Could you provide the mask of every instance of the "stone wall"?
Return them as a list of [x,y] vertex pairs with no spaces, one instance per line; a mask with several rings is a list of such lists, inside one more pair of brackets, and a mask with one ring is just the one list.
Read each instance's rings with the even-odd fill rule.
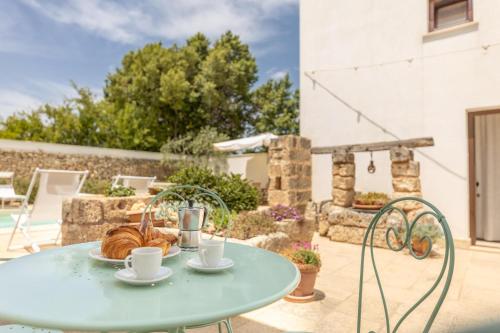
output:
[[[89,178],[110,180],[114,176],[118,174],[141,176],[155,176],[161,180],[170,175],[171,169],[161,163],[161,155],[147,152],[139,152],[76,146],[23,142],[16,142],[15,146],[9,144],[12,140],[0,140],[0,170],[9,171],[15,171],[15,178],[30,178],[36,168],[75,170],[89,170]],[[28,148],[33,145],[32,149]]]
[[270,182],[268,192],[268,205],[273,206],[279,204],[297,207],[302,213],[305,211],[307,203],[311,200],[312,181],[311,180],[311,144],[309,139],[293,135],[287,135],[278,138],[271,141],[268,152],[269,156],[268,173]]
[[73,244],[101,240],[107,230],[122,225],[131,225],[126,213],[136,202],[148,202],[152,196],[113,197],[91,196],[85,196],[65,200],[63,204],[62,243],[63,246]]
[[[422,192],[420,178],[420,165],[418,161],[414,161],[414,155],[412,151],[404,147],[395,147],[397,148],[392,148],[390,152],[393,193],[392,198],[394,199],[402,197],[422,197]],[[396,205],[407,213],[410,218],[413,216],[416,211],[422,208],[422,204],[414,201],[397,204]]]
[[[357,244],[362,244],[367,228],[369,224],[375,215],[374,213],[368,213],[360,212],[347,208],[337,206],[330,204],[326,204],[323,208],[319,216],[319,222],[318,229],[320,236],[325,236],[334,241],[345,242]],[[386,216],[384,216],[377,225],[374,232],[374,246],[387,248],[385,237],[387,225]]]
[[338,153],[332,154],[333,171],[332,192],[332,197],[334,205],[345,207],[351,207],[352,205],[355,193],[355,157],[353,153],[341,152],[343,153]]

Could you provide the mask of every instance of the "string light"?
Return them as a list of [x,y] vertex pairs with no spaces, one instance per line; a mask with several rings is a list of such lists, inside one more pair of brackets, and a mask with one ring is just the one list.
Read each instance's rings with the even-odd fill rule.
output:
[[[304,71],[304,75],[312,81],[314,85],[317,85],[330,95],[332,97],[345,106],[350,110],[357,114],[358,122],[362,119],[366,120],[369,123],[380,130],[385,134],[390,136],[397,140],[401,140],[401,137],[394,133],[370,118],[364,113],[360,110],[354,107],[349,103],[345,100],[339,96],[326,86],[308,73]],[[418,153],[449,173],[462,180],[466,180],[467,178],[459,173],[451,169],[444,164],[434,158],[426,153],[421,151],[418,149],[413,149]]]
[[451,51],[424,56],[408,58],[391,61],[383,62],[375,64],[363,65],[350,66],[346,67],[342,67],[327,69],[317,69],[309,73],[314,74],[317,72],[330,72],[352,70],[357,71],[361,69],[367,69],[377,67],[381,67],[398,64],[405,63],[412,64],[416,60],[420,60],[440,57],[443,56],[462,53],[478,50],[482,50],[486,51],[492,47],[500,46],[500,41],[494,43],[482,45],[483,46],[464,49],[453,51]]

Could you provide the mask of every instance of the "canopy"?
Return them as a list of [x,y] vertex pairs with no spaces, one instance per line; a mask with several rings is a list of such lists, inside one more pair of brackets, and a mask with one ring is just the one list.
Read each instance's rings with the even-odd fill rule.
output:
[[250,137],[233,140],[216,143],[214,145],[215,149],[219,151],[228,152],[232,152],[244,149],[251,149],[269,145],[271,139],[279,137],[271,133],[265,133]]

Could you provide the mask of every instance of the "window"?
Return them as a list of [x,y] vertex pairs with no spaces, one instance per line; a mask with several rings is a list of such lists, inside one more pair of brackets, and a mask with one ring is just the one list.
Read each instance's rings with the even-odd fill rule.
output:
[[473,21],[472,0],[429,0],[429,31],[432,31],[440,29],[447,28],[469,22]]

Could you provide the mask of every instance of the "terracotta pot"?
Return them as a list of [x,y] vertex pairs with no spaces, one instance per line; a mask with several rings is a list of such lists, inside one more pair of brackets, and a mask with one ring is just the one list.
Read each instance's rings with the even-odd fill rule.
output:
[[298,297],[303,297],[310,296],[314,294],[314,288],[317,275],[319,271],[319,267],[313,265],[309,265],[297,264],[297,266],[301,273],[301,279],[297,287],[291,294],[291,296]]
[[419,240],[421,239],[415,238],[412,241],[412,248],[416,255],[421,256],[427,251],[429,247],[429,243],[425,240],[421,241]]

